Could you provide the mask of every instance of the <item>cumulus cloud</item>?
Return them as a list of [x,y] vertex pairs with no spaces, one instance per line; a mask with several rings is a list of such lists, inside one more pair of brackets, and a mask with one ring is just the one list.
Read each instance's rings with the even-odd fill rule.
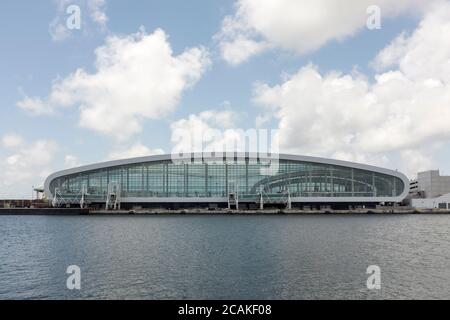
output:
[[73,30],[68,29],[66,23],[69,16],[66,11],[69,6],[76,5],[80,8],[81,16],[81,25],[82,33],[85,34],[89,33],[94,27],[102,31],[106,29],[106,25],[108,21],[108,17],[106,13],[106,0],[54,0],[57,11],[56,15],[49,25],[49,32],[53,41],[63,41],[71,37],[73,33]]
[[91,74],[82,69],[77,70],[65,78],[54,81],[50,95],[44,99],[37,97],[26,97],[17,104],[21,109],[38,114],[48,114],[65,107],[78,106],[80,111],[80,126],[89,129],[124,140],[141,131],[142,123],[145,119],[159,119],[174,111],[184,91],[192,86],[199,80],[210,63],[207,50],[201,47],[187,49],[178,56],[174,55],[164,30],[159,29],[150,35],[142,28],[138,33],[126,36],[112,36],[107,39],[105,45],[96,49],[96,72]]
[[[14,143],[10,143],[7,152],[2,152],[2,156],[0,156],[0,198],[29,198],[31,194],[31,186],[40,186],[51,171],[51,165],[59,147],[54,141],[46,140],[39,140],[29,143],[25,143],[22,137],[15,135],[14,139]],[[7,141],[12,142],[11,135],[7,135],[2,137],[3,142]],[[16,141],[22,141],[19,143]]]
[[171,124],[172,135],[171,140],[173,147],[171,154],[195,152],[243,152],[278,153],[278,144],[276,140],[276,134],[270,130],[243,129],[236,126],[237,114],[230,110],[209,110],[197,114],[193,114],[184,119],[179,120]]
[[91,17],[94,22],[104,27],[108,21],[108,16],[107,16],[105,11],[106,5],[106,0],[88,0],[87,7],[88,5],[89,12]]
[[365,27],[369,16],[367,10],[370,6],[377,5],[381,10],[382,18],[392,17],[409,10],[419,10],[430,2],[415,0],[399,0],[394,2],[389,0],[347,0],[344,5],[341,0],[236,0],[234,14],[226,17],[223,21],[221,31],[216,35],[223,58],[234,65],[244,62],[251,56],[271,47],[275,47],[296,52],[301,55],[315,50],[332,40],[341,40],[353,35]]
[[64,161],[64,167],[66,168],[70,168],[79,167],[80,165],[79,159],[76,156],[68,154],[68,155],[65,156]]
[[[385,48],[377,57],[373,63],[379,68],[392,68],[376,75],[373,83],[362,75],[352,75],[335,72],[321,74],[314,65],[309,65],[304,67],[281,84],[273,86],[262,84],[256,85],[254,95],[255,102],[274,112],[279,122],[279,134],[280,148],[287,152],[316,155],[368,162],[376,164],[385,164],[395,158],[403,159],[407,164],[409,173],[431,165],[430,156],[416,157],[430,151],[428,147],[437,143],[446,144],[450,138],[450,52],[448,44],[450,37],[450,3],[443,2],[434,7],[423,19],[419,26],[410,36],[402,35]],[[415,157],[416,161],[411,161],[410,157]]]
[[410,177],[415,178],[417,177],[417,173],[433,169],[434,164],[432,159],[429,153],[424,150],[403,150],[400,154],[401,160],[403,164],[402,166],[405,173],[407,173]]
[[439,86],[441,81],[447,84],[450,82],[450,48],[448,41],[450,33],[449,12],[449,1],[430,5],[431,9],[422,21],[416,31],[409,37],[404,32],[399,36],[388,46],[380,52],[372,64],[379,71],[383,71],[391,67],[395,67],[409,78],[417,82],[424,81],[431,86]]
[[117,160],[133,158],[140,157],[156,155],[160,155],[164,154],[164,150],[160,149],[151,149],[146,146],[139,141],[130,147],[119,147],[118,150],[112,152],[108,155],[107,160]]
[[32,98],[25,96],[22,100],[17,103],[17,106],[26,112],[31,115],[49,115],[53,113],[53,106],[50,105],[43,102],[41,98],[36,97]]
[[225,111],[210,110],[195,114],[189,115],[187,118],[178,120],[171,124],[172,135],[171,140],[173,147],[172,154],[180,152],[200,152],[209,150],[212,144],[223,142],[223,136],[219,133],[232,128],[234,115],[231,111]]
[[7,148],[13,148],[21,146],[23,143],[23,139],[20,135],[13,133],[12,133],[4,135],[1,139],[1,145]]
[[250,57],[262,52],[270,46],[264,42],[259,42],[245,37],[241,35],[235,38],[230,41],[224,41],[220,43],[220,49],[223,57],[226,61],[232,65],[238,65],[244,62],[250,58]]

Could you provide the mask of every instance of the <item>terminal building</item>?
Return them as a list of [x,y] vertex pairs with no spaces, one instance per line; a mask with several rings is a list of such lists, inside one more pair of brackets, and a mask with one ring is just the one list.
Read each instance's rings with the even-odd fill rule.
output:
[[195,153],[182,156],[165,155],[145,157],[100,163],[54,173],[46,179],[44,188],[47,199],[51,199],[54,206],[87,206],[100,209],[118,209],[163,208],[172,209],[195,208],[207,208],[258,209],[267,207],[296,208],[328,208],[332,209],[373,208],[381,204],[391,205],[402,202],[409,194],[409,181],[405,175],[397,171],[356,163],[312,157],[289,155],[276,155],[264,156],[257,154],[240,153],[226,154],[201,154]]

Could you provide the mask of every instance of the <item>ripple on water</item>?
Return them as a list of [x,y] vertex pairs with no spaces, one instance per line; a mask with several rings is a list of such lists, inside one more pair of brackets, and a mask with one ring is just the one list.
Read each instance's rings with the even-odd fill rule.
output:
[[[0,298],[35,299],[295,299],[416,299],[425,298],[450,299],[450,215],[438,215],[318,216],[199,216],[139,217],[0,217]],[[70,265],[79,265],[82,271],[82,288],[79,292],[66,290],[66,268]],[[369,265],[379,265],[382,271],[382,290],[370,292],[366,287],[366,270]]]

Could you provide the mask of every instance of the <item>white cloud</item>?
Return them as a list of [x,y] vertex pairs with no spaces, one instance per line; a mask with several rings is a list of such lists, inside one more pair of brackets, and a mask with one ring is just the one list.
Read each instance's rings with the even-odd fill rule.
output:
[[195,152],[271,152],[277,153],[278,149],[273,132],[269,130],[243,129],[236,126],[237,114],[230,110],[209,110],[197,114],[193,114],[184,119],[179,120],[171,124],[172,135],[171,140],[173,148],[171,152],[173,154]]
[[394,2],[389,0],[347,0],[344,5],[341,0],[236,0],[235,6],[236,10],[234,15],[225,17],[221,30],[215,37],[219,42],[223,58],[232,64],[237,64],[246,60],[251,56],[271,47],[275,47],[296,52],[302,54],[316,50],[331,40],[341,40],[353,35],[360,30],[364,28],[369,17],[367,10],[368,6],[376,5],[380,7],[383,19],[397,15],[408,10],[416,10],[428,5],[431,1],[411,0],[399,0]]
[[50,94],[46,99],[26,97],[17,104],[20,108],[40,114],[48,113],[60,108],[75,106],[79,106],[80,112],[80,126],[124,140],[141,131],[142,123],[145,119],[159,119],[174,111],[184,91],[194,85],[201,77],[210,63],[207,51],[203,47],[187,49],[180,55],[174,56],[166,35],[163,30],[158,29],[153,34],[148,34],[142,29],[138,33],[126,36],[112,36],[107,39],[105,45],[96,49],[96,72],[91,74],[82,69],[77,70],[66,78],[54,81]]
[[31,98],[27,96],[25,96],[22,100],[17,103],[17,106],[22,109],[26,112],[32,115],[49,115],[53,113],[53,107],[43,102],[42,99],[35,97],[36,98]]
[[31,143],[22,143],[11,148],[12,150],[2,157],[0,157],[0,198],[29,198],[31,195],[31,187],[41,185],[51,170],[51,164],[56,154],[58,147],[54,141],[46,140],[38,140]]
[[56,18],[50,23],[49,28],[49,32],[53,41],[58,42],[64,41],[70,37],[70,31],[65,25],[60,22],[58,18]]
[[107,160],[117,160],[133,158],[140,157],[155,155],[160,155],[164,154],[164,150],[160,149],[151,149],[144,145],[140,141],[129,147],[119,147],[118,150],[111,152],[108,156]]
[[104,27],[108,21],[108,16],[107,16],[105,11],[106,5],[106,0],[89,0],[88,3],[88,7],[92,20],[98,24],[99,25]]
[[243,36],[238,36],[237,38],[233,39],[229,42],[221,42],[220,47],[222,54],[223,58],[231,64],[233,65],[237,65],[244,62],[250,58],[250,57],[262,52],[269,47],[268,44],[250,39]]
[[80,7],[81,11],[81,24],[82,34],[88,34],[92,29],[96,28],[102,31],[106,29],[106,25],[108,21],[108,17],[106,13],[106,0],[53,0],[57,9],[57,14],[53,20],[49,23],[49,32],[54,42],[63,41],[70,38],[74,32],[66,27],[66,22],[69,16],[66,11],[70,5],[76,5]]
[[79,167],[80,165],[79,159],[76,156],[68,154],[68,155],[65,156],[64,161],[64,167],[67,168],[72,168]]
[[409,37],[403,33],[387,47],[379,53],[373,64],[379,72],[391,67],[396,67],[410,79],[417,81],[438,81],[433,84],[439,87],[439,81],[443,81],[446,83],[450,83],[450,46],[448,45],[450,32],[449,13],[449,1],[430,5],[431,10],[427,13],[426,17],[422,20],[417,30]]
[[[427,148],[439,143],[444,144],[450,140],[450,50],[448,44],[450,37],[450,2],[438,4],[426,15],[419,26],[409,38],[403,35],[382,51],[376,60],[375,65],[384,66],[390,65],[394,68],[376,76],[374,84],[361,75],[348,75],[334,72],[324,75],[320,74],[314,66],[310,65],[303,68],[279,85],[257,84],[254,94],[256,102],[274,112],[279,122],[279,131],[280,148],[286,152],[308,154],[381,164],[392,163],[395,158],[403,159],[409,173],[431,165],[431,154],[418,158],[418,154],[430,152]],[[415,162],[407,157],[417,157]]]
[[409,177],[413,178],[417,178],[417,173],[433,169],[433,162],[429,154],[428,154],[423,150],[402,150],[400,156],[401,156],[401,160],[403,164],[402,169]]
[[171,140],[173,147],[171,154],[174,154],[180,152],[200,152],[207,151],[211,146],[211,144],[221,143],[223,139],[222,134],[216,134],[222,132],[225,130],[232,128],[234,115],[230,110],[222,111],[212,110],[208,110],[196,115],[196,114],[189,115],[187,118],[176,121],[171,125],[172,135]]
[[23,139],[21,136],[14,133],[4,135],[1,139],[1,145],[7,148],[13,148],[21,146],[23,143]]

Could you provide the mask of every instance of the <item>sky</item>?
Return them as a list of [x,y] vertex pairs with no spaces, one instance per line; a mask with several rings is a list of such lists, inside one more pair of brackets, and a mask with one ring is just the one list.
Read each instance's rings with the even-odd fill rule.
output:
[[[0,198],[30,198],[33,186],[42,186],[46,177],[54,171],[102,161],[174,152],[182,150],[200,151],[225,148],[251,130],[273,131],[279,152],[323,157],[365,163],[398,170],[414,178],[418,171],[440,169],[443,174],[450,172],[450,0],[315,0],[189,0],[140,1],[106,0],[4,0],[0,12],[1,59],[0,65]],[[202,136],[202,150],[185,137]]]

